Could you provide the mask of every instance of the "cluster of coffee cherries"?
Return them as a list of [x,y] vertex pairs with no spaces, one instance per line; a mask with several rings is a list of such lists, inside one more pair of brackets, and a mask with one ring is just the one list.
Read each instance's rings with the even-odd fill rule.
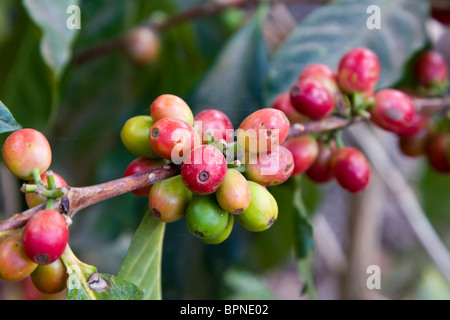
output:
[[52,153],[49,142],[43,134],[37,130],[25,128],[14,132],[7,137],[2,148],[2,154],[4,162],[8,169],[18,178],[26,181],[22,188],[25,193],[26,202],[30,208],[35,207],[47,201],[47,206],[33,215],[22,228],[0,235],[0,279],[10,281],[18,281],[30,276],[33,283],[39,291],[49,294],[60,292],[66,287],[67,273],[66,267],[60,258],[67,246],[69,237],[68,224],[65,215],[53,209],[53,199],[58,197],[61,191],[59,188],[67,185],[63,178],[49,169],[52,159]]
[[291,124],[282,111],[271,108],[266,108],[256,111],[244,119],[236,131],[227,115],[218,109],[209,109],[199,112],[195,117],[187,103],[179,97],[171,94],[161,94],[150,104],[149,115],[140,115],[128,119],[123,126],[120,135],[124,146],[137,157],[125,168],[124,177],[173,163],[181,166],[180,174],[157,182],[147,187],[131,191],[136,195],[148,198],[149,208],[155,218],[167,223],[185,218],[188,230],[207,244],[217,244],[223,242],[230,235],[235,219],[246,229],[256,232],[268,229],[278,217],[278,204],[266,187],[283,183],[290,177],[294,169],[293,156],[287,148],[281,145],[286,138]]

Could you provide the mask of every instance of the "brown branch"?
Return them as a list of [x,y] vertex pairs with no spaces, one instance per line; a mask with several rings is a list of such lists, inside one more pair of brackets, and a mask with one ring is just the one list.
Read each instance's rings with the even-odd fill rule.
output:
[[[181,166],[173,164],[167,164],[167,165],[133,175],[96,185],[77,188],[78,187],[63,187],[64,195],[62,198],[56,201],[54,206],[55,210],[66,213],[68,217],[72,218],[76,213],[85,208],[102,201],[130,192],[133,190],[153,184],[157,182],[179,174]],[[30,218],[39,211],[45,208],[45,203],[35,207],[31,208],[4,221],[0,222],[0,235],[6,232],[23,227]]]
[[[264,2],[273,3],[282,3],[299,2],[319,4],[327,1],[325,0],[319,0],[315,1],[311,0],[236,0],[218,0],[216,1],[211,1],[172,15],[161,21],[151,21],[144,25],[141,25],[137,27],[147,27],[158,32],[163,31],[179,24],[206,17],[217,14],[231,7],[252,7]],[[101,57],[123,47],[125,38],[128,32],[125,32],[90,48],[84,50],[74,55],[72,61],[76,65],[81,65]]]

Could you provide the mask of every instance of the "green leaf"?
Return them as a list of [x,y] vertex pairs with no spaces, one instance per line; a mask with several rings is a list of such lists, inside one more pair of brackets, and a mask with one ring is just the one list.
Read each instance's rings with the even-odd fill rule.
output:
[[52,69],[57,79],[59,79],[71,57],[71,50],[72,44],[78,32],[78,29],[72,29],[68,28],[67,23],[68,19],[71,18],[72,12],[68,10],[69,6],[79,4],[79,0],[23,0],[23,4],[30,17],[43,32],[40,47],[42,56],[47,65]]
[[4,105],[2,101],[0,101],[0,134],[2,133],[14,131],[18,130],[22,128],[20,124],[17,123],[13,116],[10,112],[8,108]]
[[119,300],[141,300],[143,295],[142,291],[134,284],[109,274],[98,273],[96,279],[89,282],[89,288],[75,285],[69,287],[66,299],[69,300]]
[[144,291],[143,300],[159,300],[162,298],[161,287],[161,265],[163,241],[165,228],[165,223],[162,223],[153,217],[152,213],[148,211],[145,215],[134,235],[128,251],[118,273],[118,277],[131,282],[140,287]]
[[[267,84],[266,103],[270,104],[278,94],[288,91],[295,82],[300,71],[309,64],[314,62],[326,64],[336,70],[339,61],[342,55],[354,47],[366,47],[373,50],[379,57],[381,65],[381,73],[378,88],[391,86],[401,79],[404,67],[410,57],[426,44],[426,34],[424,26],[424,22],[428,15],[428,8],[427,1],[415,0],[381,0],[375,2],[371,0],[343,0],[334,2],[316,9],[310,14],[296,27],[283,45],[275,54],[271,63]],[[375,4],[380,8],[381,29],[368,29],[367,20],[373,13],[367,13],[368,7]]]
[[263,99],[263,86],[268,66],[268,54],[263,32],[263,24],[269,7],[262,5],[253,18],[238,32],[232,36],[221,51],[212,67],[198,85],[189,104],[195,113],[208,108],[223,110],[234,124],[238,124],[249,114],[262,107]]

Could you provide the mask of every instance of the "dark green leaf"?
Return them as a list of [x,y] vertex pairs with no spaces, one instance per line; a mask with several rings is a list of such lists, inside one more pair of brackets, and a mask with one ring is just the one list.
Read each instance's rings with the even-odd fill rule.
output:
[[266,75],[268,64],[268,55],[262,29],[267,12],[267,6],[263,5],[256,13],[253,19],[249,21],[246,25],[229,40],[221,51],[212,67],[199,84],[190,103],[191,107],[195,113],[207,108],[214,108],[224,111],[235,125],[239,124],[245,116],[262,107],[263,98],[262,94],[263,88],[263,82]]
[[32,20],[39,26],[43,33],[40,46],[42,55],[45,62],[53,71],[57,78],[60,77],[71,57],[71,47],[79,29],[72,29],[68,28],[67,23],[73,12],[66,13],[70,5],[79,5],[79,0],[23,0],[23,4]]
[[14,131],[21,129],[21,125],[17,123],[13,116],[10,112],[8,108],[0,101],[0,134],[2,133]]
[[[371,0],[341,0],[321,7],[315,10],[302,21],[294,30],[285,43],[276,53],[270,66],[267,88],[267,103],[270,104],[276,96],[282,92],[288,91],[296,80],[300,71],[309,64],[314,62],[323,63],[335,69],[342,55],[354,47],[366,47],[371,49],[378,55],[381,65],[381,72],[380,79],[378,84],[379,88],[391,86],[401,79],[405,64],[412,54],[426,44],[426,35],[423,22],[426,18],[428,13],[427,1],[417,0],[381,0],[375,2]],[[367,13],[368,7],[374,4],[380,8],[381,29],[368,29],[367,20],[373,13]]]
[[162,248],[165,228],[165,224],[160,222],[154,218],[151,212],[147,212],[134,235],[128,251],[119,271],[118,276],[139,286],[144,291],[143,299],[148,300],[156,300],[161,299],[161,270]]

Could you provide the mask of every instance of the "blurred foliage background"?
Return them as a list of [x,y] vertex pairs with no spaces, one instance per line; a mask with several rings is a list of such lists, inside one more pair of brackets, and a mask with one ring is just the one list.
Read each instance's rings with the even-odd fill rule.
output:
[[[73,186],[91,185],[122,177],[126,167],[134,158],[121,143],[119,133],[124,121],[135,115],[148,114],[150,104],[159,94],[168,93],[178,95],[187,101],[195,113],[206,108],[220,109],[228,115],[236,127],[245,116],[260,108],[269,106],[274,97],[288,88],[302,68],[312,62],[323,62],[334,68],[343,53],[356,46],[367,46],[377,53],[383,66],[379,88],[398,85],[407,80],[408,63],[417,52],[431,46],[436,47],[450,60],[450,50],[446,45],[450,32],[442,17],[449,16],[448,6],[438,22],[433,2],[418,0],[379,0],[382,22],[380,30],[369,30],[366,25],[370,1],[289,1],[269,5],[247,0],[247,5],[231,6],[215,14],[176,24],[159,32],[161,52],[156,62],[148,65],[137,65],[119,49],[83,63],[77,63],[77,54],[150,21],[161,21],[181,12],[213,1],[183,0],[138,1],[102,0],[1,0],[0,5],[0,99],[23,127],[31,127],[46,133],[53,150],[52,169]],[[333,182],[320,187],[303,178],[271,189],[280,206],[279,218],[272,228],[263,233],[252,234],[236,225],[229,239],[219,246],[206,246],[190,235],[183,220],[167,225],[164,238],[162,269],[163,299],[302,299],[317,296],[323,299],[450,299],[449,283],[423,249],[395,197],[375,171],[371,187],[361,194],[351,195],[343,191]],[[79,258],[106,273],[117,274],[133,234],[140,222],[147,207],[147,200],[126,194],[85,209],[77,215],[71,228],[70,244]],[[447,195],[450,177],[432,172],[424,159],[405,159],[398,150],[395,137],[375,129],[377,137],[400,173],[404,176],[427,217],[444,243],[450,245],[450,199]],[[19,191],[21,182],[12,177],[2,164],[0,214],[2,220],[27,208]],[[8,283],[0,281],[0,299],[52,298],[33,293],[28,282]],[[383,285],[380,290],[368,290],[365,285],[367,265],[380,265]],[[81,30],[68,30],[66,20],[71,16],[65,9],[73,3],[81,8]],[[350,134],[344,137],[348,144],[358,144]],[[1,143],[7,137],[5,133],[0,135]]]

